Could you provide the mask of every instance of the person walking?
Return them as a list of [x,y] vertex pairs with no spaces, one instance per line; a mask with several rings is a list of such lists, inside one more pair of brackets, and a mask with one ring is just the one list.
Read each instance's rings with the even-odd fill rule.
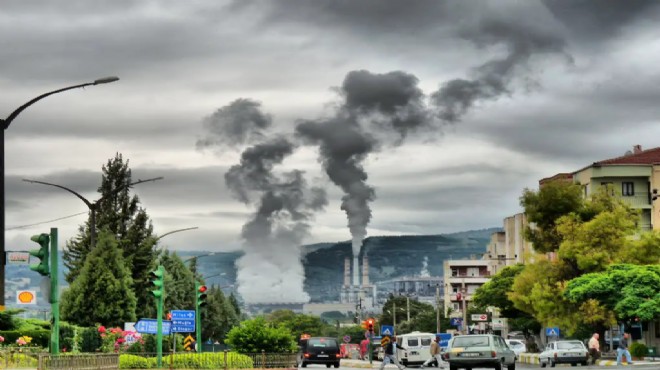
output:
[[423,363],[421,367],[423,368],[433,362],[434,360],[437,361],[437,366],[440,368],[444,368],[446,367],[442,359],[441,352],[441,350],[438,342],[439,340],[437,336],[436,336],[433,342],[431,343],[430,348],[430,353],[431,357]]
[[386,364],[390,362],[397,366],[401,370],[405,369],[406,367],[400,364],[395,353],[396,348],[405,350],[405,348],[399,345],[397,341],[396,337],[392,337],[385,347],[383,356],[383,360],[379,369],[383,370]]
[[600,358],[600,351],[599,334],[595,332],[588,342],[588,346],[589,352],[591,359],[591,365],[595,365],[596,361]]
[[628,365],[632,365],[633,364],[630,353],[628,347],[629,334],[628,333],[624,333],[623,338],[620,339],[618,348],[617,349],[617,366],[621,366],[622,364],[622,358],[624,354],[625,354]]

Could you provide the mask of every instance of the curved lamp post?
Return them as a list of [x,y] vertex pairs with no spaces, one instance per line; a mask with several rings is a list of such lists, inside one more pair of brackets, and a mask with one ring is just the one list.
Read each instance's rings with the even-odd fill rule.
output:
[[[26,182],[47,185],[56,187],[67,191],[73,194],[85,203],[91,212],[90,221],[90,249],[95,247],[96,223],[96,212],[100,203],[106,199],[105,195],[93,202],[91,202],[75,191],[66,187],[59,185],[35,180],[23,179]],[[163,179],[163,177],[150,178],[152,179],[140,180],[117,188],[112,192],[107,195],[114,195],[125,189],[138,184],[146,182],[154,182]]]
[[13,120],[22,112],[30,106],[38,101],[51,95],[69,90],[114,82],[120,79],[113,76],[98,79],[92,82],[75,85],[48,92],[38,96],[32,99],[15,110],[5,119],[0,119],[0,152],[3,156],[0,160],[0,172],[2,176],[2,181],[0,181],[0,206],[2,209],[0,213],[0,227],[2,227],[3,235],[0,242],[0,311],[4,311],[5,307],[5,217],[5,161],[4,145],[5,137],[5,131],[10,125]]
[[198,227],[190,227],[188,228],[179,229],[171,231],[170,231],[161,235],[156,237],[155,240],[156,242],[163,238],[164,237],[175,233],[180,232],[191,230],[198,229]]

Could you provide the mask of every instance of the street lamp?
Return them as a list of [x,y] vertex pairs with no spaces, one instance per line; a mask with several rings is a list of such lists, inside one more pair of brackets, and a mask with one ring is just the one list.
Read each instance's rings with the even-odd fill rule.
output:
[[[94,202],[91,202],[75,191],[60,185],[34,180],[24,179],[22,180],[29,183],[34,183],[52,186],[65,190],[75,195],[85,203],[91,212],[90,223],[90,249],[94,249],[95,245],[96,221],[96,212],[100,203],[107,198],[103,196]],[[163,177],[154,178],[145,180],[140,180],[117,188],[112,192],[106,195],[110,196],[114,195],[125,189],[138,184],[146,182],[154,182],[163,179]]]
[[188,228],[179,229],[171,231],[170,231],[161,235],[156,237],[154,240],[156,242],[163,238],[164,237],[175,233],[180,232],[191,230],[198,229],[198,227],[190,227]]
[[0,311],[4,311],[5,307],[5,216],[5,153],[4,149],[5,133],[13,120],[22,112],[30,106],[38,101],[51,95],[69,90],[114,82],[120,79],[113,76],[98,79],[92,82],[75,85],[59,89],[45,93],[34,98],[19,107],[15,110],[5,119],[0,119],[0,152],[2,155],[2,159],[0,159],[0,172],[2,176],[2,181],[0,181],[0,206],[2,209],[0,213],[0,227],[2,227],[3,235],[0,242]]

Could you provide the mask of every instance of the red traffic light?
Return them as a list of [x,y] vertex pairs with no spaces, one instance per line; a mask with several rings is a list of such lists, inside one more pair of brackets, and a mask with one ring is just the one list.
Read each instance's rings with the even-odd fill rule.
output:
[[169,320],[173,319],[172,318],[172,314],[171,313],[167,313],[166,319]]
[[205,293],[207,291],[207,287],[205,285],[201,285],[200,287],[199,285],[198,291],[201,293]]

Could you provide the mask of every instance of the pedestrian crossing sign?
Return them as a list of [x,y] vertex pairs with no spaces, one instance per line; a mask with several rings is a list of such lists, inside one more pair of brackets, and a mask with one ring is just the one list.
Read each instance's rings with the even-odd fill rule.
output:
[[546,336],[551,336],[558,337],[560,333],[560,331],[558,327],[550,327],[546,328]]
[[384,336],[392,336],[394,333],[394,327],[389,325],[381,325],[381,335]]

